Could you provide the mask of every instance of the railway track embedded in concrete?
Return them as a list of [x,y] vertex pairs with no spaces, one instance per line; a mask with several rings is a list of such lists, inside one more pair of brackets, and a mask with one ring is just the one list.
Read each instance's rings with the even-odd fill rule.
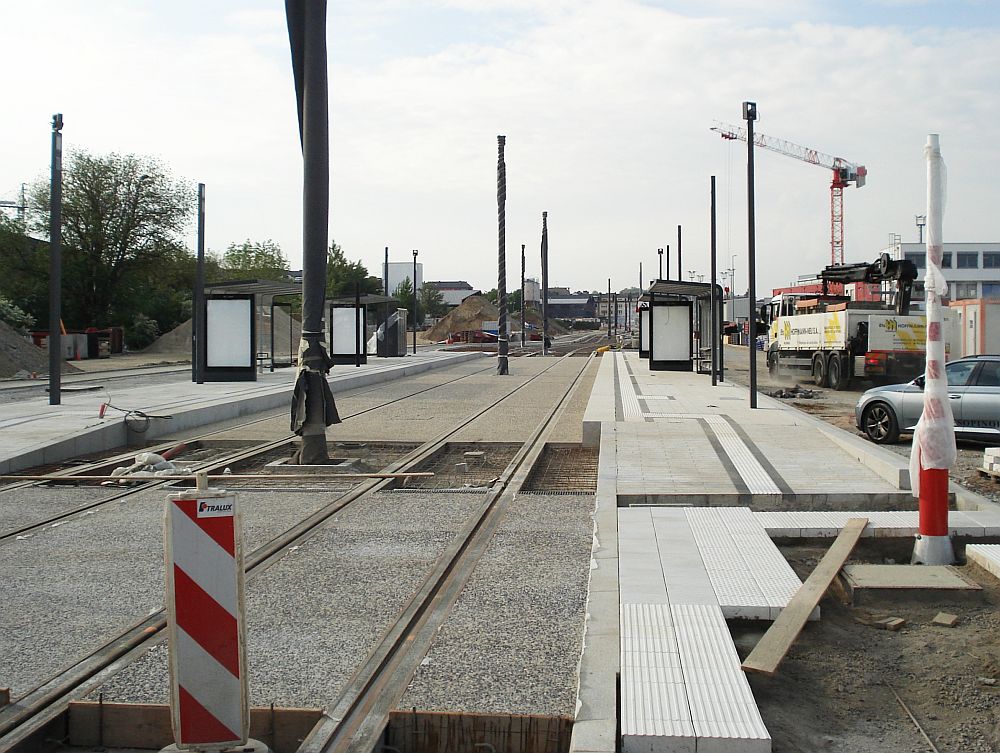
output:
[[[543,448],[546,432],[553,426],[590,360],[584,362],[558,402],[544,417],[487,494],[481,506],[439,560],[431,573],[355,676],[303,750],[372,750],[353,740],[374,740],[381,732],[380,722],[390,713],[383,699],[402,695],[407,677],[411,676],[451,605],[457,598],[509,502],[520,487]],[[166,615],[161,609],[137,621],[96,649],[0,710],[0,753],[32,751],[72,702],[93,693],[118,672],[165,638]],[[372,492],[386,489],[392,481],[372,478],[350,489],[246,556],[247,578],[252,578],[282,558],[289,548],[300,544],[316,533],[321,525],[349,505]],[[455,434],[526,387],[573,354],[573,350],[501,396],[383,469],[390,474],[417,466],[442,449]],[[470,374],[355,413],[359,415],[474,375]],[[244,450],[244,456],[261,452],[260,446]],[[287,442],[287,438],[266,444],[272,446]],[[410,642],[415,650],[404,650]],[[213,461],[220,468],[224,461]]]

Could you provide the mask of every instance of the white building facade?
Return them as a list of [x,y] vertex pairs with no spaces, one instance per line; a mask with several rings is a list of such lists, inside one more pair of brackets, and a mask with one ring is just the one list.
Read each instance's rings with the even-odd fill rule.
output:
[[[951,301],[980,299],[1000,300],[1000,243],[947,243],[943,244],[942,269],[949,286],[949,297]],[[882,250],[896,259],[909,259],[917,266],[918,278],[914,286],[912,298],[913,308],[922,310],[924,306],[924,293],[923,280],[926,270],[926,245],[921,243],[900,243]]]

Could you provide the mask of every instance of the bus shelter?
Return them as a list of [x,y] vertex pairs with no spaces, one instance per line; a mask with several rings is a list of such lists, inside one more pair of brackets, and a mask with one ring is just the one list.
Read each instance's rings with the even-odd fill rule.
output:
[[[721,286],[709,283],[688,281],[654,280],[639,299],[640,324],[640,357],[644,343],[648,348],[648,358],[651,370],[694,371],[716,375],[721,380],[723,375],[723,354],[721,344],[721,333],[723,317],[723,296]],[[642,312],[644,305],[648,313],[644,319]]]

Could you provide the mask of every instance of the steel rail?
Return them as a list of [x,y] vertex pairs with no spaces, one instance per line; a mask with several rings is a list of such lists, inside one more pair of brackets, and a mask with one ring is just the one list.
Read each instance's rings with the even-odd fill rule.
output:
[[[137,622],[96,650],[0,710],[0,753],[12,753],[30,750],[33,736],[41,732],[68,708],[70,702],[84,698],[102,685],[112,676],[165,638],[166,617],[165,610],[161,609]],[[248,579],[265,570],[283,557],[289,547],[304,542],[317,532],[321,524],[364,495],[383,489],[391,483],[392,479],[370,479],[341,495],[268,543],[258,548],[246,557],[246,571]],[[423,461],[442,448],[451,437],[558,365],[567,355],[557,360],[520,384],[511,388],[498,399],[464,419],[385,468],[386,472],[397,472]]]
[[374,749],[392,711],[396,707],[416,671],[489,544],[495,532],[544,447],[546,438],[557,423],[589,364],[588,358],[558,401],[546,414],[485,497],[484,501],[436,562],[434,568],[335,701],[300,746],[297,753],[367,753]]

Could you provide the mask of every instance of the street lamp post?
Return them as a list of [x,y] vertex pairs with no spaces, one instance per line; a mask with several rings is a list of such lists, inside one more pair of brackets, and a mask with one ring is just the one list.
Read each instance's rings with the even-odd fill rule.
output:
[[417,308],[418,304],[417,291],[417,264],[418,250],[412,250],[413,258],[413,338],[412,347],[414,356],[417,352]]
[[923,232],[926,225],[926,215],[915,215],[915,223],[918,230],[918,242],[922,244],[923,242]]
[[657,252],[659,256],[659,270],[658,279],[663,279],[663,258],[664,248],[658,248]]
[[520,309],[521,331],[521,346],[524,347],[525,343],[525,312],[526,308],[525,303],[525,244],[521,244],[521,294]]
[[743,105],[743,116],[747,123],[747,142],[748,146],[747,169],[748,223],[748,310],[749,332],[749,372],[750,408],[754,410],[757,406],[756,362],[755,270],[755,211],[754,188],[754,150],[753,125],[757,117],[756,103],[745,101]]
[[49,332],[48,340],[49,356],[49,405],[61,405],[61,376],[62,356],[61,333],[61,278],[62,274],[61,241],[62,165],[62,136],[63,118],[62,114],[55,114],[52,119],[51,162],[50,205],[50,229]]

